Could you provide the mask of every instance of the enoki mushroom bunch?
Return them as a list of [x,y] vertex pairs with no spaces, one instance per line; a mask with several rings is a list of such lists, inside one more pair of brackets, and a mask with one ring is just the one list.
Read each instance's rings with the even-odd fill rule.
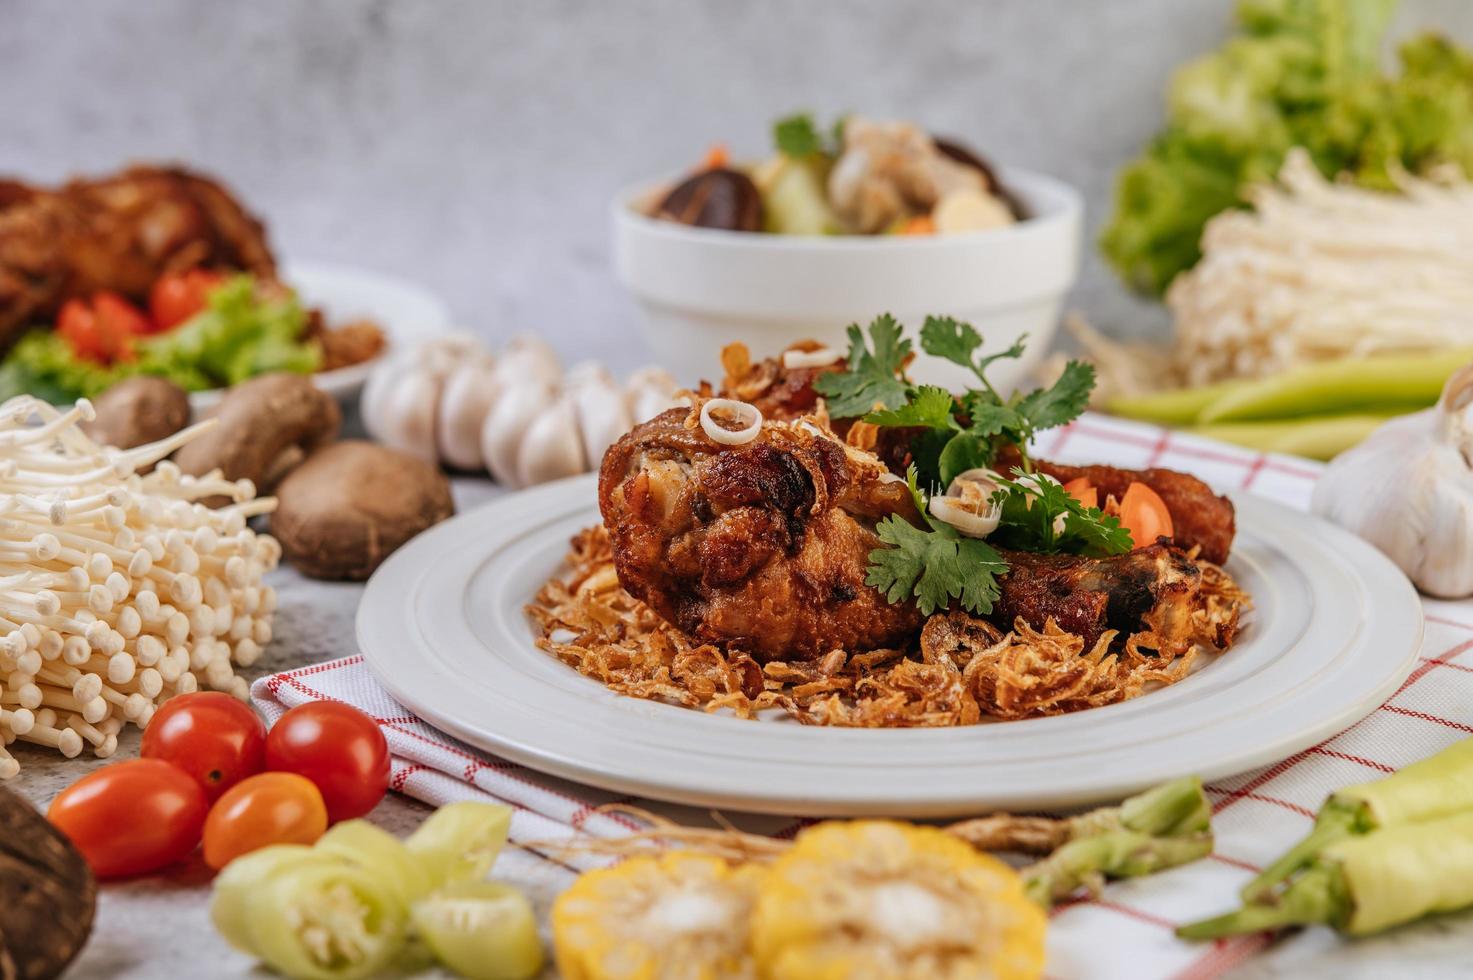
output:
[[[200,423],[159,442],[124,451],[94,443],[78,426],[96,413],[85,399],[64,412],[27,395],[0,404],[0,740],[0,779],[15,776],[20,766],[4,747],[18,740],[49,746],[72,758],[89,745],[99,758],[113,753],[123,724],[146,725],[163,699],[204,686],[245,698],[248,684],[233,669],[253,663],[269,640],[276,596],[261,578],[281,557],[276,540],[248,529],[247,518],[273,510],[275,499],[256,497],[250,481],[228,482],[215,473],[193,478],[162,459],[212,423]],[[233,502],[213,510],[198,501],[221,495]],[[136,472],[158,463],[148,476]]]

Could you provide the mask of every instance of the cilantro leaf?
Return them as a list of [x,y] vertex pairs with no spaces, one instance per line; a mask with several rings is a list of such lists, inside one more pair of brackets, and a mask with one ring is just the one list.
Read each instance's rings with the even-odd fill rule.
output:
[[779,120],[774,124],[773,136],[776,147],[783,154],[792,159],[803,159],[821,152],[823,143],[812,116],[807,113],[798,113]]
[[948,317],[927,316],[921,329],[920,336],[922,350],[931,355],[943,358],[964,367],[973,368],[972,355],[982,343],[981,335],[971,324]]
[[911,341],[903,337],[903,330],[891,315],[883,313],[869,325],[870,347],[866,345],[863,333],[857,325],[849,325],[847,332],[850,342],[846,371],[821,374],[814,381],[814,388],[828,399],[828,411],[833,418],[856,418],[868,414],[878,406],[888,409],[898,409],[908,403],[912,389],[901,373],[912,349]]
[[870,552],[866,583],[882,591],[893,604],[913,597],[923,616],[946,609],[955,598],[969,611],[981,615],[989,614],[1000,593],[996,577],[1006,570],[1006,564],[995,550],[985,542],[935,530],[927,531],[916,528],[898,516],[890,515],[877,526],[877,534],[888,547]]
[[981,376],[992,363],[1004,359],[1017,359],[1022,357],[1026,348],[1027,335],[1023,334],[1010,346],[1004,350],[980,358],[974,366],[974,370]]
[[897,408],[868,413],[862,420],[883,427],[905,427],[920,426],[936,429],[960,429],[954,418],[954,397],[947,388],[931,385],[924,385],[915,389],[907,403]]
[[1036,390],[1021,399],[1017,406],[1018,412],[1027,418],[1031,431],[1035,432],[1063,425],[1077,418],[1086,408],[1095,383],[1095,370],[1092,365],[1078,361],[1069,361],[1057,382],[1049,388]]
[[942,450],[937,461],[938,479],[941,486],[948,486],[960,474],[968,470],[990,466],[995,454],[991,441],[970,431],[955,434]]
[[999,527],[992,537],[1009,548],[1043,553],[1060,552],[1098,557],[1129,552],[1133,546],[1129,531],[1121,526],[1118,518],[1106,515],[1097,508],[1087,508],[1056,482],[1039,475],[1027,475],[1017,472],[1017,479],[1001,481],[1007,494],[1003,501]]

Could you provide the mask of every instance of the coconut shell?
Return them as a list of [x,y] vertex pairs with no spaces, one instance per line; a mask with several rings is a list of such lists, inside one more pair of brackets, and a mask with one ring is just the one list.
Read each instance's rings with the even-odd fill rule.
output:
[[67,839],[26,801],[13,792],[0,787],[0,980],[44,980],[59,976],[84,945],[92,927],[96,902],[96,883],[88,865]]

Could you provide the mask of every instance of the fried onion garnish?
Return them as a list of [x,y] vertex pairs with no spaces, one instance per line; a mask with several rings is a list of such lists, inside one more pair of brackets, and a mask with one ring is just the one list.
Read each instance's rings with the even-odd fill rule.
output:
[[1231,645],[1250,599],[1223,569],[1199,560],[1203,578],[1196,602],[1162,604],[1161,619],[1120,642],[1112,631],[1086,650],[1083,638],[1062,630],[1052,619],[1037,631],[1020,618],[1006,634],[993,623],[960,611],[934,614],[926,623],[916,648],[849,653],[837,649],[814,661],[758,663],[746,653],[692,640],[626,592],[618,581],[606,530],[597,525],[574,536],[567,560],[569,571],[546,582],[526,610],[539,632],[535,645],[617,693],[751,719],[773,708],[804,724],[873,728],[954,726],[1055,715],[1128,700],[1187,677],[1205,652],[1221,652]]

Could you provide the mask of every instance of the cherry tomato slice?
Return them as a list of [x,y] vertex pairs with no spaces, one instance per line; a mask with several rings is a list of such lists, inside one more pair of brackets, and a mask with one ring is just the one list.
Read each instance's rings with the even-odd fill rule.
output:
[[152,331],[152,325],[146,315],[138,308],[117,293],[103,290],[92,297],[92,304],[100,325],[111,337],[128,338],[146,335]]
[[332,822],[366,815],[386,793],[391,768],[387,742],[374,719],[355,708],[338,702],[320,701],[303,704],[286,712],[274,725],[267,736],[267,769],[297,773],[312,781],[322,793]]
[[1120,520],[1122,525],[1130,531],[1135,547],[1139,549],[1155,544],[1159,537],[1173,537],[1174,529],[1170,513],[1161,497],[1147,485],[1139,482],[1132,482],[1120,502]]
[[1063,484],[1063,489],[1086,508],[1095,508],[1099,507],[1098,496],[1098,490],[1089,481],[1088,477],[1079,477]]
[[198,268],[162,276],[155,283],[151,291],[149,304],[155,332],[166,332],[189,320],[206,307],[210,293],[225,281],[225,276],[220,273]]
[[224,793],[209,811],[203,830],[204,859],[211,868],[219,870],[241,855],[275,844],[313,844],[327,829],[328,818],[321,794],[309,780],[291,773],[265,772],[242,780]]
[[199,782],[209,800],[213,801],[238,782],[265,769],[266,728],[251,708],[231,695],[220,692],[199,692],[176,696],[168,700],[154,715],[143,734],[140,755],[145,758],[158,758],[173,764],[186,772]]
[[160,759],[137,759],[113,764],[87,775],[61,792],[50,805],[47,818],[77,846],[99,879],[123,877],[154,871],[183,859],[198,846],[209,806],[202,788],[187,773]]
[[80,299],[69,300],[62,308],[58,317],[57,332],[69,345],[76,356],[82,359],[107,364],[120,360],[130,360],[133,356],[132,344],[135,334],[131,332],[128,324],[133,322],[121,308],[128,305],[126,301],[114,294],[99,294],[98,299],[105,295],[112,298],[103,302],[101,312],[95,303]]

